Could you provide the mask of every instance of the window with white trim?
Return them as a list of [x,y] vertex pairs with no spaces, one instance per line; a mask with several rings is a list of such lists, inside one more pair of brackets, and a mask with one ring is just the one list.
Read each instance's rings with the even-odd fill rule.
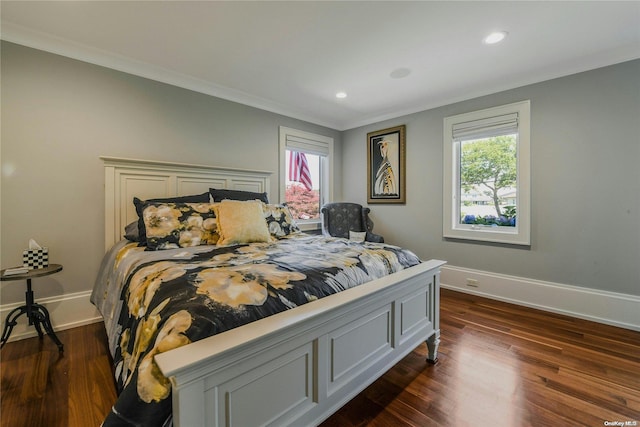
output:
[[511,104],[444,118],[444,150],[443,237],[524,245],[530,245],[530,101],[524,101]]
[[332,200],[333,192],[332,166],[333,160],[333,138],[281,126],[279,130],[280,134],[279,154],[280,158],[280,201],[287,203],[292,214],[301,229],[318,229],[321,222],[320,215],[320,209],[322,205]]

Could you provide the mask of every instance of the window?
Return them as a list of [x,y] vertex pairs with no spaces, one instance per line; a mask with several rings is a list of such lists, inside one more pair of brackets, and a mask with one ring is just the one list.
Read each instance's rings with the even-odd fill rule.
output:
[[333,150],[333,139],[328,137],[285,127],[280,127],[280,198],[282,202],[286,202],[298,224],[303,229],[313,229],[318,228],[321,222],[320,215],[320,209],[322,205],[332,200],[333,190],[332,170]]
[[525,245],[530,245],[529,137],[530,117],[530,101],[524,101],[507,105],[445,118],[444,123],[444,169],[443,210],[444,216],[443,237]]

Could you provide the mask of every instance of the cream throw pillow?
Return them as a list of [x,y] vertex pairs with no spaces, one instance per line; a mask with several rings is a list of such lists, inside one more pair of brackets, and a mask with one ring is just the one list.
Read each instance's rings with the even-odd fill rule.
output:
[[223,200],[215,209],[218,225],[218,231],[220,238],[217,245],[241,244],[255,242],[271,242],[271,237],[265,219],[261,201],[243,201]]

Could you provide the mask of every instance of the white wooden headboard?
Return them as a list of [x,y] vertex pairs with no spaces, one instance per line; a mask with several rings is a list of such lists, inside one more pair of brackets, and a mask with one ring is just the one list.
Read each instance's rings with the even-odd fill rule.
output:
[[206,192],[209,188],[228,189],[267,193],[271,201],[271,196],[269,188],[271,172],[238,169],[210,166],[120,158],[101,156],[105,170],[105,249],[109,249],[113,244],[122,239],[126,225],[138,219],[133,202],[134,197],[144,199],[200,194]]

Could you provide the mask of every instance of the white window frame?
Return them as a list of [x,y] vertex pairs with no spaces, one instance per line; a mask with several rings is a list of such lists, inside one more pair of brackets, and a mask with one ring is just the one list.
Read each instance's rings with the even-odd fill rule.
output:
[[[333,138],[304,131],[287,127],[279,126],[279,195],[280,203],[285,203],[286,181],[287,172],[286,169],[286,151],[291,150],[311,154],[320,155],[320,207],[325,204],[333,201],[333,186],[334,142]],[[299,227],[303,230],[308,230],[319,229],[321,224],[321,217],[316,219],[304,220],[296,220]]]
[[[518,245],[530,245],[530,100],[524,101],[444,118],[444,165],[443,188],[443,237],[448,238],[493,242]],[[454,126],[469,122],[480,120],[489,120],[493,118],[517,113],[517,128],[518,132],[517,145],[517,216],[515,227],[495,227],[466,224],[460,224],[460,141],[454,140]]]

